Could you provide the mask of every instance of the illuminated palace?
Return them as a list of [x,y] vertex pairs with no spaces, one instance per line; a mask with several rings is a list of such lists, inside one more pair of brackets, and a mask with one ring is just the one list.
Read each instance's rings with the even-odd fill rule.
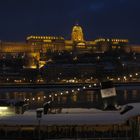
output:
[[63,51],[65,50],[70,51],[74,50],[78,52],[85,52],[89,51],[96,52],[104,52],[110,50],[122,49],[126,51],[126,52],[135,51],[139,51],[138,47],[137,46],[133,47],[127,44],[130,42],[126,39],[118,39],[100,38],[95,40],[87,41],[84,38],[84,34],[81,26],[77,25],[75,25],[72,30],[71,37],[71,39],[69,40],[65,40],[64,37],[58,36],[59,37],[53,36],[32,36],[34,35],[29,36],[26,38],[26,42],[2,42],[1,40],[0,45],[0,52],[3,53],[26,53],[31,55],[39,60],[40,58],[40,54],[44,54],[48,51],[54,52],[55,51]]

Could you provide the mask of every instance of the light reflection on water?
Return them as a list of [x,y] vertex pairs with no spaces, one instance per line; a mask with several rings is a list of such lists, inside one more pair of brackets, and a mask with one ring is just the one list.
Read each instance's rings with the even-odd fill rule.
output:
[[[26,91],[22,92],[24,91],[12,92],[13,91],[7,92],[0,92],[0,98],[2,99],[6,99],[25,100],[28,102],[31,108],[36,107],[41,107],[45,101],[53,101],[54,106],[73,107],[98,107],[102,105],[102,101],[99,90],[97,91],[90,90],[82,91],[69,91],[67,94],[67,91],[56,92],[46,91],[36,91],[32,92],[24,90]],[[119,105],[135,102],[140,102],[140,93],[139,95],[140,89],[118,89],[117,92],[117,97],[116,99]]]

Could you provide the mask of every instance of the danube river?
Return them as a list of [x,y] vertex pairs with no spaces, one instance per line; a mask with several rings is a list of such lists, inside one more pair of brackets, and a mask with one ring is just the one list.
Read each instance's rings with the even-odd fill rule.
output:
[[[15,88],[11,90],[11,88],[5,88],[3,91],[1,88],[0,93],[0,99],[7,99],[22,100],[26,101],[31,109],[33,108],[42,107],[45,102],[50,101],[54,104],[51,104],[55,107],[94,107],[99,108],[102,106],[103,102],[102,97],[101,99],[100,89],[98,88],[89,88],[83,86],[83,87],[76,88],[78,87],[70,88],[57,88],[57,90],[54,90],[55,88],[52,89],[50,88],[46,90],[46,88],[30,88],[32,89],[24,88]],[[122,105],[124,104],[136,102],[140,102],[140,86],[136,85],[138,86],[132,84],[131,86],[127,85],[121,86],[116,86],[116,92],[117,94],[116,99],[115,99],[118,105]]]

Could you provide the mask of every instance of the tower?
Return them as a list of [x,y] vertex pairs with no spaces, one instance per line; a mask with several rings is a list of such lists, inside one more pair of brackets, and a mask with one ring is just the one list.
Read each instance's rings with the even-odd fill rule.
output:
[[83,42],[84,40],[84,35],[83,34],[82,27],[77,24],[73,27],[71,37],[72,41],[77,42]]

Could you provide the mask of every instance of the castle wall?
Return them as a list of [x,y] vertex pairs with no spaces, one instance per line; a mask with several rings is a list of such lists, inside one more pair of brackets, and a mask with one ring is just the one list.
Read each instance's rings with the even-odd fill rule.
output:
[[0,47],[0,53],[30,53],[31,52],[31,48],[30,45],[26,44],[28,43],[13,42],[1,42]]

